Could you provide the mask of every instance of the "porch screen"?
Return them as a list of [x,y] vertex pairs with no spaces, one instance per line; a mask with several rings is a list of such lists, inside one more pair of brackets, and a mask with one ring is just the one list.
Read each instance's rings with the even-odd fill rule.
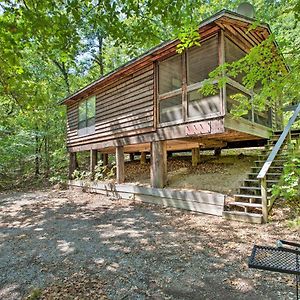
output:
[[[229,39],[230,38],[225,37],[225,61],[229,63],[231,63],[235,61],[237,61],[242,58],[246,55],[246,52],[242,50],[242,49]],[[241,73],[236,76],[237,77],[231,78],[234,80],[240,83],[242,83],[242,78],[243,80],[244,73]]]
[[193,119],[206,117],[211,116],[218,114],[221,110],[221,103],[219,94],[219,90],[215,95],[209,96],[204,96],[200,94],[198,90],[201,86],[201,82],[208,78],[209,78],[209,73],[215,69],[218,65],[218,41],[217,34],[211,38],[207,40],[202,42],[200,47],[196,46],[191,48],[187,51],[187,81],[188,85],[187,89],[188,91],[187,95],[188,105],[188,117]]
[[159,82],[158,86],[159,100],[159,113],[160,123],[166,123],[184,119],[183,118],[182,111],[182,58],[180,55],[176,55],[159,63]]

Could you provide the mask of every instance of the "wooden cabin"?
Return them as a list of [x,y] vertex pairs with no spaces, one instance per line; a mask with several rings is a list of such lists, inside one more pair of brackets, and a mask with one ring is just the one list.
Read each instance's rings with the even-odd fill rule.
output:
[[270,35],[269,27],[263,24],[249,30],[253,20],[241,15],[224,10],[201,23],[199,30],[201,37],[201,46],[195,46],[188,49],[182,54],[176,53],[176,47],[181,41],[175,40],[164,43],[144,54],[78,91],[60,102],[67,106],[67,147],[70,154],[70,174],[74,171],[77,151],[91,151],[91,170],[93,170],[99,152],[104,154],[116,153],[117,183],[124,182],[124,153],[151,153],[151,187],[163,187],[166,182],[166,171],[167,151],[192,150],[194,164],[199,156],[199,149],[218,149],[240,145],[252,145],[269,137],[272,127],[277,122],[274,111],[258,112],[252,109],[247,115],[238,119],[231,116],[230,111],[235,103],[229,96],[240,92],[251,98],[252,92],[244,88],[239,78],[230,78],[228,84],[214,95],[204,97],[198,91],[210,72],[223,63],[238,60]]

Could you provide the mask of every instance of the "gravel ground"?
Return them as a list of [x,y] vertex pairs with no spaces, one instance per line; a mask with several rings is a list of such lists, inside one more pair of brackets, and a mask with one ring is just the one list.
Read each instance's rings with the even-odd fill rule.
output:
[[274,221],[266,225],[252,225],[226,221],[221,218],[176,210],[122,200],[114,200],[103,196],[71,191],[46,190],[33,192],[8,194],[0,194],[0,299],[25,299],[33,290],[44,299],[282,299],[295,299],[293,280],[290,276],[247,268],[247,258],[254,243],[265,245],[273,245],[277,239],[300,240],[299,229],[290,229],[281,221],[280,210]]

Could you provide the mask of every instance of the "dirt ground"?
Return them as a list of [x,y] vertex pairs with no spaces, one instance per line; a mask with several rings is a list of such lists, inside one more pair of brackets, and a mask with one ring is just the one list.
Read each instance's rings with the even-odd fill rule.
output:
[[[168,187],[174,188],[187,189],[204,190],[213,191],[230,195],[235,193],[240,184],[241,181],[246,178],[246,174],[250,172],[252,166],[254,166],[254,161],[257,160],[257,152],[253,151],[245,154],[235,154],[225,153],[219,157],[207,154],[201,156],[201,161],[197,167],[192,167],[190,156],[179,156],[168,158]],[[142,166],[138,160],[133,162],[126,162],[125,166],[126,180],[128,182],[134,182],[140,184],[149,185],[150,181],[150,162]]]
[[29,294],[36,295],[32,299],[57,299],[234,299],[295,299],[294,283],[292,277],[282,274],[256,270],[248,268],[247,261],[253,244],[272,245],[279,239],[300,241],[299,228],[289,229],[283,219],[285,213],[281,210],[276,212],[272,222],[266,225],[253,225],[226,221],[221,218],[137,203],[126,200],[113,200],[103,196],[71,191],[45,190],[32,192],[8,194],[0,194],[0,299],[25,299]]

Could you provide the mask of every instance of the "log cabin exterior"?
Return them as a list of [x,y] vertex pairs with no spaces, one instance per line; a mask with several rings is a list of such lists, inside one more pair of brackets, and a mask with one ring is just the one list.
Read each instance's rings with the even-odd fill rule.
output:
[[201,46],[191,47],[181,54],[176,53],[176,47],[181,41],[175,40],[164,43],[87,86],[62,101],[67,108],[67,147],[70,154],[70,175],[74,171],[76,164],[76,153],[80,151],[91,151],[91,171],[97,162],[97,153],[116,153],[117,175],[117,182],[122,183],[124,179],[124,153],[151,152],[151,183],[153,187],[163,187],[166,182],[166,169],[167,151],[192,150],[193,156],[193,163],[197,164],[200,149],[218,149],[244,143],[251,144],[268,138],[273,128],[278,127],[281,121],[277,117],[276,110],[263,112],[251,111],[241,119],[232,118],[229,111],[235,103],[229,96],[238,92],[251,98],[252,92],[247,90],[242,84],[240,78],[229,78],[227,85],[220,89],[215,95],[204,97],[198,91],[210,72],[223,63],[238,60],[270,35],[270,28],[265,23],[249,30],[253,20],[229,11],[223,10],[200,24],[199,31],[201,38]]

